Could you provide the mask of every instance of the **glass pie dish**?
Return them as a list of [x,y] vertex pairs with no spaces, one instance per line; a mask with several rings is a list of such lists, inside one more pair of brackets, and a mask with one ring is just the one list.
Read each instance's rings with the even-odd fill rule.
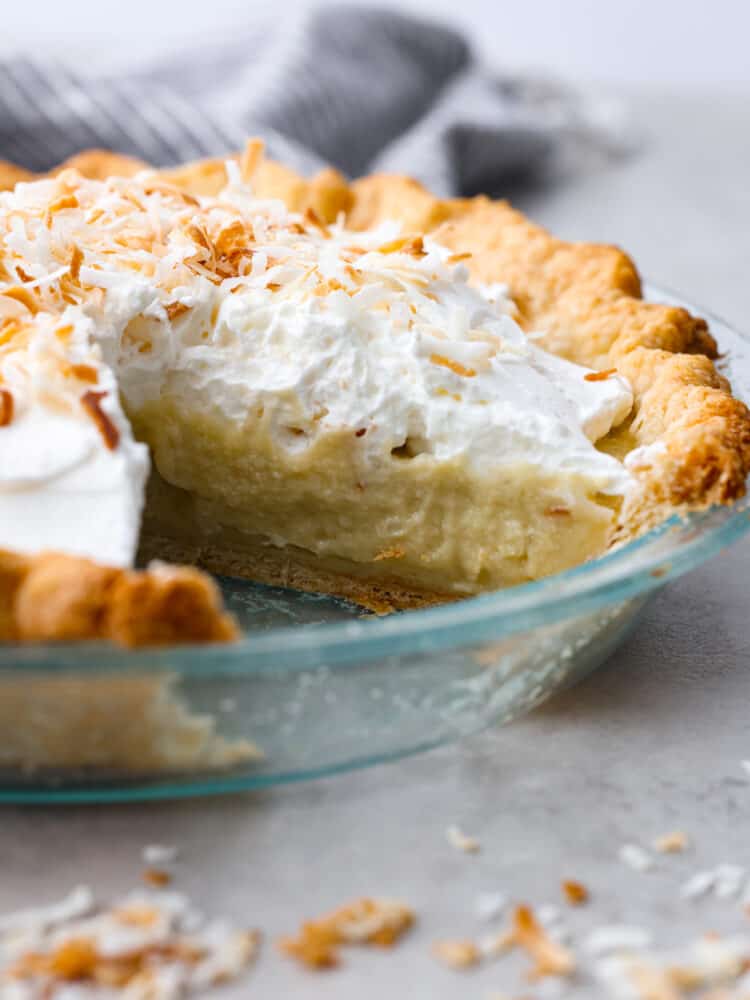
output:
[[[342,601],[228,579],[220,581],[227,603],[247,633],[238,644],[129,652],[100,644],[0,646],[0,801],[92,801],[179,796],[254,788],[364,766],[433,747],[516,717],[601,664],[626,635],[650,594],[750,531],[750,502],[747,498],[732,506],[672,519],[630,544],[567,572],[533,583],[434,608],[375,618]],[[712,316],[710,326],[724,353],[722,365],[739,397],[750,401],[750,342]],[[707,314],[671,294],[649,287],[647,296]]]

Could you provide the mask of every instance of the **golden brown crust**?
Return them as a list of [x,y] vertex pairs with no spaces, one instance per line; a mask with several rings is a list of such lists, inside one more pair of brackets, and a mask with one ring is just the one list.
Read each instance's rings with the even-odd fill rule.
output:
[[86,178],[97,180],[102,180],[112,176],[132,176],[150,166],[146,163],[138,159],[106,150],[92,149],[83,151],[71,157],[46,173],[36,174],[22,167],[7,161],[0,161],[0,190],[11,190],[19,181],[29,181],[48,176],[56,176],[66,169],[75,169]]
[[[324,222],[334,222],[341,212],[346,214],[353,206],[354,198],[350,188],[341,174],[330,168],[322,170],[309,180],[305,180],[283,165],[263,158],[234,157],[241,161],[243,179],[251,183],[261,197],[282,199],[290,210],[304,213],[311,208]],[[227,183],[225,159],[215,159],[202,161],[160,172],[168,181],[194,194],[216,196]]]
[[[280,198],[294,211],[304,212],[310,208],[325,222],[334,222],[339,214],[349,212],[354,202],[352,191],[341,174],[332,168],[323,169],[308,181],[300,177],[287,167],[259,155],[249,159],[247,153],[228,158],[240,161],[245,179],[251,181],[263,198]],[[80,152],[46,174],[35,174],[10,162],[0,161],[0,190],[10,189],[20,181],[37,179],[46,176],[56,176],[66,169],[75,169],[85,177],[98,180],[113,176],[131,176],[150,167],[141,160],[104,150],[93,150]],[[227,158],[193,162],[158,172],[165,180],[196,195],[216,196],[227,183],[225,162]],[[262,153],[262,146],[254,141],[248,143],[249,149]]]
[[10,190],[19,182],[32,180],[36,177],[31,171],[7,161],[0,161],[0,190]]
[[149,164],[139,159],[107,150],[97,149],[83,151],[71,157],[54,168],[43,176],[56,176],[67,169],[74,169],[87,178],[95,180],[102,180],[113,176],[130,177],[145,169],[149,169]]
[[16,635],[16,623],[15,600],[29,569],[30,561],[22,555],[0,549],[0,641],[11,639]]
[[218,588],[208,576],[190,567],[158,567],[139,572],[101,566],[87,559],[55,553],[47,553],[26,557],[0,550],[0,641],[110,640],[127,647],[162,645],[180,642],[223,642],[237,638],[238,631],[232,619],[222,609]]

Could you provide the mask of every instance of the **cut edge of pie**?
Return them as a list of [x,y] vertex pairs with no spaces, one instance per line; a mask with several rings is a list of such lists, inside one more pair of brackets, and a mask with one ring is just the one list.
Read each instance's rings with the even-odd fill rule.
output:
[[[506,204],[483,198],[441,200],[408,178],[376,175],[349,184],[335,171],[327,169],[308,181],[263,156],[261,144],[252,140],[239,161],[258,198],[281,198],[290,210],[311,213],[325,225],[344,213],[348,229],[363,230],[390,219],[401,223],[405,232],[427,234],[458,254],[465,254],[472,277],[482,283],[501,280],[509,285],[523,328],[542,333],[541,344],[553,353],[597,370],[617,369],[630,383],[636,400],[628,426],[613,434],[610,446],[615,453],[638,453],[637,488],[629,493],[619,513],[613,544],[633,537],[673,513],[729,503],[743,495],[750,464],[750,415],[712,363],[719,353],[705,322],[680,307],[643,302],[639,276],[631,259],[615,247],[559,241]],[[196,570],[184,568],[139,573],[107,569],[90,562],[62,556],[19,557],[4,553],[0,559],[0,639],[110,638],[128,645],[235,638],[236,630],[220,608],[214,584]],[[247,538],[245,545],[215,545],[162,536],[157,522],[147,531],[143,550],[171,560],[200,563],[213,571],[248,576],[258,581],[339,595],[380,612],[455,599],[457,595],[411,588],[382,571],[395,553],[385,553],[379,579],[368,579],[367,569],[342,560],[323,567],[316,557],[292,546],[281,549]],[[216,158],[160,172],[165,181],[192,194],[216,195],[227,183],[225,162]],[[52,173],[73,167],[86,177],[131,176],[148,165],[116,154],[88,150]],[[0,189],[34,177],[16,168],[0,169]],[[45,607],[23,597],[39,585]],[[102,603],[102,579],[115,583]],[[201,611],[185,617],[182,602]],[[166,502],[179,501],[176,491]]]
[[144,571],[125,570],[101,565],[90,560],[61,553],[42,553],[32,556],[0,550],[0,641],[37,642],[69,641],[91,639],[108,640],[125,647],[169,645],[178,642],[226,642],[238,638],[239,632],[232,618],[223,610],[219,589],[209,576],[192,567],[154,564]]

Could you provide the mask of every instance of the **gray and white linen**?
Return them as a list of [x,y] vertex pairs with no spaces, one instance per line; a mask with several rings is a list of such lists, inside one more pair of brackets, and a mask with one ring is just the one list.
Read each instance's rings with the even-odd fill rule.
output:
[[99,146],[136,156],[160,166],[238,149],[249,134],[264,137],[271,154],[306,174],[328,162],[352,177],[377,169],[412,174],[440,193],[501,192],[510,182],[543,172],[574,150],[599,156],[622,151],[629,142],[615,104],[550,83],[491,74],[477,61],[461,33],[434,22],[409,17],[390,10],[341,5],[323,7],[296,18],[250,24],[240,37],[166,57],[129,75],[88,75],[83,68],[23,56],[0,63],[0,156],[35,170],[46,170],[80,149]]

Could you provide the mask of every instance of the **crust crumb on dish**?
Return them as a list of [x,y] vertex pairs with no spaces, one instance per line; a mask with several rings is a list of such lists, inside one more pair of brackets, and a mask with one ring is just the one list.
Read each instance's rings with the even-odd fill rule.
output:
[[222,610],[218,588],[208,576],[193,568],[156,566],[144,571],[129,571],[99,565],[87,559],[56,553],[46,553],[28,557],[0,550],[0,641],[43,641],[107,639],[126,647],[161,645],[179,642],[226,642],[237,638],[238,630],[231,617]]
[[415,919],[414,912],[403,903],[393,900],[362,898],[338,909],[329,915],[303,923],[296,937],[287,937],[280,940],[279,947],[283,953],[314,969],[330,968],[339,965],[339,947],[346,945],[365,945],[390,948],[411,928]]

